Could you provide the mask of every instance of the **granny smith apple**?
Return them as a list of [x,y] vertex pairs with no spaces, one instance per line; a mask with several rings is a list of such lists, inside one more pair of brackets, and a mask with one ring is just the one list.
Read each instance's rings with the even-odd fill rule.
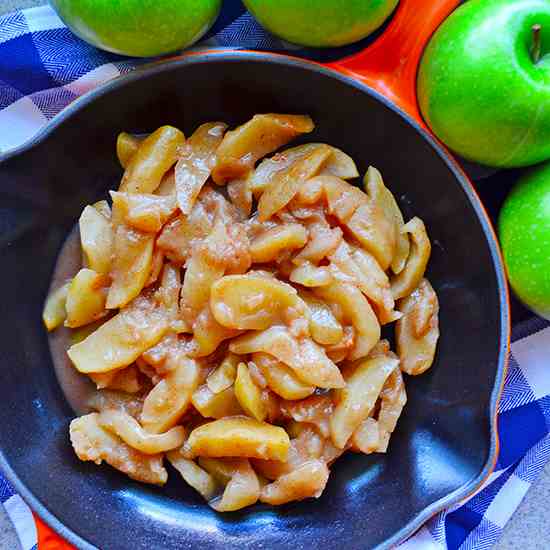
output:
[[319,47],[340,46],[357,41],[367,36],[383,24],[395,8],[399,0],[243,0],[247,8],[262,25],[272,33],[290,42],[307,46]]
[[84,40],[100,48],[119,54],[142,57],[161,55],[181,49],[197,41],[213,24],[219,12],[222,0],[50,0],[60,17],[74,33]]
[[550,163],[546,163],[530,170],[525,176],[523,176],[506,199],[499,217],[499,235],[505,263],[510,283],[517,296],[531,309],[545,318],[550,319]]
[[422,58],[418,78],[418,100],[424,119],[436,135],[453,150],[470,160],[496,167],[513,167],[531,165],[550,158],[550,48],[550,0],[469,0],[450,15],[433,36]]

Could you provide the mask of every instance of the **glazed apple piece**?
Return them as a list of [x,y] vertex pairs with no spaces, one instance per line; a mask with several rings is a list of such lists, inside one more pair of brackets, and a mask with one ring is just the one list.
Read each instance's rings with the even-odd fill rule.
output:
[[229,416],[234,416],[243,414],[243,410],[235,394],[235,389],[232,385],[217,393],[212,392],[205,383],[197,389],[193,394],[191,400],[194,407],[203,417],[217,419]]
[[219,393],[233,385],[236,377],[237,369],[240,360],[238,356],[232,353],[228,353],[218,367],[207,376],[206,383],[209,389],[214,393]]
[[103,214],[94,206],[86,206],[83,211],[79,219],[79,226],[81,245],[86,265],[98,273],[107,274],[110,272],[112,259],[113,247],[113,231],[110,217],[107,217]]
[[102,389],[92,394],[85,404],[93,411],[101,412],[105,410],[121,410],[127,413],[132,417],[137,418],[141,412],[143,405],[144,395],[131,395],[123,391],[118,391],[107,389]]
[[138,148],[131,158],[125,171],[119,188],[120,192],[135,193],[153,193],[158,187],[164,174],[176,163],[179,149],[185,142],[185,136],[181,131],[171,126],[162,126],[151,134],[140,143]]
[[124,169],[126,168],[137,151],[142,140],[134,135],[124,132],[120,132],[117,138],[116,147],[117,157],[121,165]]
[[256,385],[251,376],[248,368],[245,363],[241,362],[238,366],[237,375],[234,387],[236,397],[240,405],[246,414],[259,421],[265,420],[267,416],[267,409],[266,404],[262,398],[262,390]]
[[221,122],[212,122],[200,125],[180,149],[179,158],[175,166],[175,181],[177,201],[180,209],[185,216],[189,214],[202,188],[210,176],[211,171],[216,162],[216,151],[222,140],[227,125]]
[[[275,176],[286,170],[299,159],[306,156],[321,145],[326,144],[314,143],[309,143],[291,148],[276,154],[273,157],[265,159],[259,164],[249,178],[248,185],[254,196],[259,197]],[[321,174],[338,176],[343,179],[349,179],[358,177],[358,172],[354,162],[349,155],[338,149],[329,145],[325,145],[330,148],[331,153],[321,171]]]
[[99,465],[104,461],[127,475],[131,478],[141,482],[159,485],[164,485],[167,480],[167,473],[163,465],[163,455],[147,455],[136,450],[125,443],[117,436],[99,425],[99,413],[92,413],[75,419],[70,423],[70,437],[72,445],[79,459],[83,461],[92,461]]
[[52,331],[63,323],[66,318],[66,300],[70,283],[69,281],[50,293],[47,298],[44,307],[42,317],[44,325],[48,331]]
[[241,331],[223,326],[215,319],[210,308],[207,304],[193,323],[193,338],[189,355],[196,358],[205,357],[215,352],[219,345],[224,341],[239,335]]
[[210,303],[210,308],[217,321],[225,327],[243,330],[261,330],[278,323],[283,323],[288,319],[298,316],[303,316],[306,310],[305,305],[291,285],[269,278],[256,275],[247,274],[225,276],[214,283],[211,288]]
[[314,425],[323,437],[328,438],[330,433],[329,422],[334,409],[334,404],[331,396],[327,395],[313,395],[305,399],[298,401],[286,402],[281,404],[281,410],[284,415],[291,418],[298,423],[305,423],[309,425]]
[[173,196],[160,196],[153,194],[144,194],[117,192],[111,191],[110,194],[113,201],[113,205],[118,211],[125,224],[137,230],[150,233],[157,233],[174,213],[177,207],[176,202]]
[[174,450],[166,453],[166,457],[170,463],[180,474],[184,480],[200,494],[204,499],[208,501],[215,497],[219,489],[219,485],[212,475],[211,475],[192,460],[184,457],[179,450]]
[[287,434],[283,428],[243,416],[234,416],[216,420],[195,428],[191,433],[187,442],[191,451],[195,456],[218,457],[248,457],[286,461],[290,441]]
[[269,219],[276,213],[286,206],[294,197],[303,183],[314,176],[321,170],[331,153],[329,146],[318,145],[319,147],[310,152],[308,155],[298,160],[289,170],[274,178],[265,189],[258,202],[258,216],[260,221],[264,221]]
[[343,240],[334,253],[330,255],[331,269],[335,278],[340,278],[340,274],[346,275],[343,280],[347,279],[360,289],[367,298],[377,307],[379,321],[383,324],[395,319],[394,302],[390,289],[389,279],[376,260],[372,255],[359,247],[353,248]]
[[145,399],[141,416],[141,424],[147,432],[155,434],[162,433],[176,425],[191,405],[191,398],[200,381],[200,368],[196,361],[187,357],[182,353],[171,358],[168,372],[159,383],[155,385]]
[[258,368],[264,377],[269,388],[278,395],[284,399],[289,400],[295,400],[302,399],[312,394],[315,390],[315,386],[302,382],[288,366],[269,355],[265,353],[259,352],[252,354],[252,361]]
[[337,248],[342,241],[343,233],[339,227],[331,228],[325,219],[321,219],[309,224],[309,240],[306,245],[292,260],[294,264],[299,265],[309,261],[313,264],[317,264],[323,259],[331,255]]
[[229,346],[231,351],[238,354],[245,354],[257,352],[263,352],[273,356],[290,367],[303,382],[323,388],[336,388],[344,386],[344,381],[338,368],[326,355],[323,348],[308,338],[299,339],[293,336],[286,327],[275,326],[260,332],[251,332],[234,339]]
[[399,274],[405,266],[406,261],[409,255],[410,245],[407,233],[402,231],[404,224],[403,216],[394,196],[388,188],[384,184],[381,174],[376,168],[369,166],[363,182],[364,188],[369,195],[393,221],[395,225],[397,237],[395,251],[391,263],[392,270],[395,274]]
[[98,419],[99,425],[121,438],[126,444],[143,453],[149,455],[153,455],[174,449],[181,446],[185,440],[185,429],[181,426],[173,427],[165,432],[160,434],[152,434],[145,431],[135,418],[120,410],[108,410],[100,413]]
[[148,280],[151,270],[155,237],[154,235],[135,230],[121,222],[115,227],[112,262],[110,273],[112,281],[107,298],[106,305],[108,309],[122,308],[139,295]]
[[97,389],[103,389],[108,388],[112,390],[118,390],[130,394],[136,393],[140,391],[142,387],[139,378],[139,371],[135,365],[130,366],[115,371],[111,371],[103,373],[90,373],[88,374],[90,378],[95,384]]
[[179,302],[182,285],[181,280],[181,270],[180,266],[170,263],[163,264],[162,274],[159,287],[155,293],[154,297],[165,315],[171,330],[177,334],[186,333],[191,332],[191,328],[185,320],[180,310]]
[[396,322],[396,332],[397,352],[401,361],[401,369],[408,374],[415,375],[421,374],[431,367],[434,360],[439,334],[439,324],[438,319],[439,305],[436,293],[427,279],[422,279],[418,287],[408,296],[399,301],[399,307],[403,313],[403,317]]
[[308,239],[308,231],[300,224],[290,224],[278,225],[265,231],[254,238],[250,245],[250,251],[253,263],[265,263],[275,261],[283,251],[298,249],[304,247]]
[[386,380],[393,370],[399,367],[399,359],[384,356],[362,361],[353,369],[350,375],[346,376],[346,386],[335,393],[336,406],[329,422],[330,426],[331,439],[335,446],[342,449],[361,422],[367,418],[375,405],[379,395]]
[[367,198],[365,202],[358,207],[346,223],[346,226],[353,236],[365,250],[371,253],[378,261],[382,270],[386,271],[390,265],[395,253],[397,234],[397,229],[392,219],[389,219],[388,215],[373,199]]
[[227,185],[227,193],[232,203],[244,218],[248,218],[250,215],[252,210],[253,196],[249,184],[248,178],[246,179],[238,179],[230,181]]
[[344,335],[343,328],[328,305],[322,300],[318,298],[312,293],[302,289],[299,291],[299,295],[305,302],[309,310],[309,327],[312,338],[318,343],[324,345],[331,345],[336,344],[341,341]]
[[68,289],[65,306],[66,312],[65,326],[72,328],[76,328],[93,322],[103,317],[108,313],[105,308],[108,287],[111,279],[107,276],[96,272],[90,269],[82,268],[75,276],[71,282]]
[[431,253],[431,244],[423,221],[419,217],[414,217],[402,227],[402,232],[410,234],[411,241],[410,252],[403,270],[391,280],[391,290],[395,300],[409,295],[420,283],[424,275]]
[[209,501],[209,505],[217,511],[222,512],[235,511],[253,504],[258,500],[260,492],[260,484],[257,476],[247,459],[223,458],[201,458],[199,461],[202,467],[219,483],[225,486],[223,493],[220,497]]
[[341,322],[351,324],[354,328],[356,332],[355,344],[349,355],[350,360],[358,359],[366,356],[375,345],[380,338],[380,325],[376,316],[371,306],[368,301],[358,288],[351,284],[338,282],[335,282],[327,286],[315,288],[313,291],[316,295],[341,313],[342,317]]
[[305,287],[311,288],[330,285],[334,280],[334,278],[328,266],[316,266],[309,262],[306,262],[296,267],[291,267],[288,277],[290,281]]
[[130,365],[146,350],[160,341],[168,329],[168,325],[165,317],[149,296],[139,296],[127,307],[122,310],[116,315],[104,323],[82,341],[71,346],[67,353],[78,371],[84,373],[106,372]]
[[303,464],[296,469],[280,477],[272,483],[263,487],[260,496],[260,501],[272,505],[280,505],[288,502],[300,500],[311,497],[318,498],[322,493],[328,480],[329,471],[325,463],[320,460],[311,460]]
[[254,116],[250,121],[226,133],[217,151],[217,160],[211,176],[217,184],[224,184],[229,180],[246,177],[259,159],[272,152],[301,134],[310,132],[314,129],[314,125],[310,117],[302,115],[262,114]]
[[378,449],[381,441],[379,424],[374,418],[370,417],[360,423],[351,436],[351,440],[352,450],[361,452],[365,454],[370,454],[376,452]]

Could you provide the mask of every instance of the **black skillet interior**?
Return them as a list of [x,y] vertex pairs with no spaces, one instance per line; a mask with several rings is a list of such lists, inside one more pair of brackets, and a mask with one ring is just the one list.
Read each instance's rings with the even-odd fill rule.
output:
[[[346,80],[302,63],[261,55],[233,53],[174,62],[132,75],[70,109],[52,133],[36,145],[0,164],[0,257],[3,306],[0,328],[3,386],[0,404],[0,441],[5,467],[20,492],[64,535],[83,548],[87,542],[102,549],[249,548],[333,548],[364,549],[399,540],[439,508],[470,492],[488,470],[496,449],[490,420],[503,370],[507,317],[504,287],[493,242],[489,243],[487,228],[453,170],[413,126],[380,99]],[[107,190],[116,188],[122,173],[115,156],[115,138],[120,131],[148,132],[163,124],[174,124],[189,134],[201,122],[219,119],[235,125],[260,112],[310,113],[318,126],[308,140],[324,141],[341,148],[355,158],[362,173],[371,163],[380,169],[408,218],[416,214],[425,220],[433,243],[433,254],[428,275],[440,296],[442,333],[436,365],[424,376],[407,380],[409,400],[386,455],[349,455],[336,462],[323,497],[274,509],[260,504],[241,512],[218,516],[172,470],[169,484],[160,490],[135,483],[108,467],[79,462],[69,446],[68,427],[72,414],[57,384],[40,315],[58,251],[84,205],[105,197]]]

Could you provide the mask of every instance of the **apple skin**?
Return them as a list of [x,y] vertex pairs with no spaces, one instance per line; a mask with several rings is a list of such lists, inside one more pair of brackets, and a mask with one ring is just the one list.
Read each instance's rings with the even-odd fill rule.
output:
[[50,0],[53,6],[63,21],[77,36],[99,48],[119,54],[140,57],[156,56],[179,50],[197,41],[212,26],[221,8],[221,0]]
[[550,163],[545,163],[528,171],[518,182],[506,199],[499,216],[498,231],[509,281],[515,293],[528,307],[541,316],[550,319]]
[[262,26],[275,35],[292,43],[314,47],[334,47],[353,43],[367,36],[383,24],[394,10],[400,0],[243,0],[244,4]]
[[[434,133],[450,148],[469,160],[495,167],[515,167],[531,165],[550,158],[550,56],[543,57],[550,49],[550,0],[469,0],[450,15],[433,36],[422,58],[418,78],[418,102],[425,120]],[[535,23],[542,25],[542,59],[536,64],[531,60],[532,27]]]

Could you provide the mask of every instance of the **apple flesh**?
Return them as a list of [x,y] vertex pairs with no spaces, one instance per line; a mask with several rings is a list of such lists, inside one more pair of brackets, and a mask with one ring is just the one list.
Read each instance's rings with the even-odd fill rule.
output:
[[243,0],[247,8],[262,25],[273,34],[287,41],[305,46],[320,47],[334,47],[353,43],[367,36],[382,25],[394,10],[399,0]]
[[[470,0],[455,11],[437,30],[426,49],[419,69],[418,82],[418,100],[424,119],[435,134],[449,147],[467,159],[495,167],[516,167],[534,164],[550,158],[550,54],[550,2],[546,0]],[[537,24],[539,47],[538,53],[534,47]]]
[[205,34],[215,21],[221,6],[221,0],[157,0],[145,2],[141,0],[50,0],[53,6],[66,25],[79,37],[97,47],[112,52],[125,55],[140,57],[156,56],[176,51],[192,44]]
[[546,163],[531,170],[520,179],[507,198],[499,214],[499,236],[509,280],[516,295],[532,310],[543,317],[550,319],[550,163]]

